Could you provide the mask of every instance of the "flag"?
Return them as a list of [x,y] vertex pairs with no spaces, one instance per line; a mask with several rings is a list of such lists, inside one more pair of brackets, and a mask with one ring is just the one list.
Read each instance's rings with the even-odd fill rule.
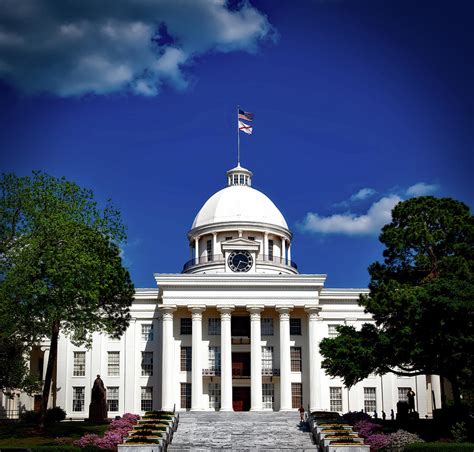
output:
[[243,122],[239,120],[238,123],[239,130],[247,134],[252,134],[253,128],[251,125],[246,124]]
[[238,119],[244,119],[242,120],[252,121],[254,116],[253,113],[242,111],[244,110],[239,109],[238,112]]

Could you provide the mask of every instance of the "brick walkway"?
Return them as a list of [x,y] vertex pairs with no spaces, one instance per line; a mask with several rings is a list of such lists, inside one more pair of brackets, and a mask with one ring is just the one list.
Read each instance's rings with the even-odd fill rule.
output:
[[221,412],[185,412],[180,414],[180,420],[178,429],[168,450],[173,451],[194,451],[198,452],[211,451],[239,451],[243,452],[258,451],[266,452],[289,451],[301,452],[318,450],[312,443],[310,434],[305,425],[301,430],[299,423],[299,413],[295,412],[288,413],[270,412],[266,413],[256,412],[237,412],[233,413]]

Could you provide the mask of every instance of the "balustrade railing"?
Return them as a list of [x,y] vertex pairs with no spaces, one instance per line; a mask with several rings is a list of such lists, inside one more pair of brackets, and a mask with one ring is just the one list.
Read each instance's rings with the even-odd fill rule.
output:
[[[211,263],[225,263],[224,255],[220,254],[214,254],[216,255],[202,256],[196,259],[196,258],[191,259],[184,264],[182,272],[184,273],[189,269],[196,266]],[[295,262],[283,257],[271,255],[264,255],[258,254],[256,260],[257,263],[266,263],[291,267],[297,270],[297,265]]]

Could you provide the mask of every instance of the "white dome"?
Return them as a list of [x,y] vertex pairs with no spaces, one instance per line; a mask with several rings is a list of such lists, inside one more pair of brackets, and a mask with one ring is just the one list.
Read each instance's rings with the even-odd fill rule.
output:
[[274,225],[288,230],[288,226],[282,214],[271,200],[264,194],[257,190],[245,185],[231,185],[219,191],[209,198],[197,214],[192,225],[192,229],[217,223],[234,222],[241,222],[262,223]]

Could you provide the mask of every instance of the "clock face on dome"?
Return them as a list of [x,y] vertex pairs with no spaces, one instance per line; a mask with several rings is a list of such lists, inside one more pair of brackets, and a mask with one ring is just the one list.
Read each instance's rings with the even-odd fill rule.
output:
[[250,253],[246,251],[232,251],[229,255],[228,260],[228,264],[230,269],[234,272],[248,272],[251,268],[253,263],[253,259]]

